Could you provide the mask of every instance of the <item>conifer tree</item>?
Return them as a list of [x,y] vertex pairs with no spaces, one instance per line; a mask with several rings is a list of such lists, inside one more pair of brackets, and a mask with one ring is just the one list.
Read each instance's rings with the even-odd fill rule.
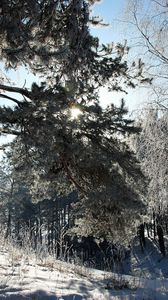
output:
[[45,194],[55,192],[64,194],[77,189],[80,202],[75,207],[75,212],[78,219],[78,228],[82,228],[83,234],[89,234],[104,235],[119,238],[131,235],[136,223],[144,206],[141,195],[143,182],[143,177],[136,159],[124,140],[123,136],[129,134],[136,133],[140,130],[133,126],[131,120],[126,117],[127,110],[122,99],[120,108],[110,105],[103,110],[99,102],[98,91],[101,86],[108,85],[109,90],[123,91],[126,85],[135,87],[137,79],[143,77],[142,68],[132,71],[124,59],[124,53],[129,50],[126,45],[101,45],[98,38],[91,35],[89,29],[89,24],[101,23],[99,19],[90,16],[90,8],[95,1],[78,0],[28,1],[14,1],[1,1],[0,37],[1,41],[1,48],[0,57],[5,63],[6,68],[18,68],[23,65],[42,78],[41,84],[32,83],[31,89],[4,84],[2,81],[0,85],[0,98],[11,100],[15,106],[5,106],[0,108],[1,134],[12,134],[16,136],[13,146],[17,160],[14,164],[17,171],[22,172],[29,182],[32,191],[37,199]]

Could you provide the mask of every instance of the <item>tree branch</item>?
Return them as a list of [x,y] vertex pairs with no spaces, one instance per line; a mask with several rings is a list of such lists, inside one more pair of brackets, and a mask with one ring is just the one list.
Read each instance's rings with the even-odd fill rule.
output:
[[10,100],[14,102],[20,106],[20,105],[23,103],[13,98],[3,94],[0,94],[0,98],[4,98]]
[[168,8],[168,4],[165,5],[160,3],[160,2],[156,0],[153,0],[151,1],[157,4],[162,7],[167,8]]
[[4,90],[9,92],[18,93],[23,95],[29,98],[30,99],[32,99],[32,93],[30,92],[26,89],[21,88],[17,87],[12,87],[0,84],[0,90]]
[[150,40],[150,39],[144,32],[140,27],[137,17],[136,13],[134,11],[133,15],[134,13],[134,17],[136,24],[136,26],[139,31],[145,40],[146,40],[148,51],[163,61],[163,62],[168,63],[168,57],[167,57],[156,48]]
[[70,170],[69,170],[66,160],[63,158],[61,158],[64,168],[64,169],[66,172],[69,179],[79,190],[85,194],[86,194],[86,192],[81,186],[73,177]]
[[9,142],[8,144],[4,144],[0,146],[0,150],[5,150],[5,148],[10,146]]
[[21,132],[14,130],[10,129],[0,128],[0,135],[3,134],[9,134],[18,136],[22,133]]

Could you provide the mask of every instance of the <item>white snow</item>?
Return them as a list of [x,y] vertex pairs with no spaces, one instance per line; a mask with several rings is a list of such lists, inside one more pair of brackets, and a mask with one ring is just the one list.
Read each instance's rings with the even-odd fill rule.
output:
[[[168,279],[161,276],[161,278],[154,278],[158,275],[153,271],[153,276],[139,276],[121,275],[113,273],[96,270],[70,264],[56,260],[51,257],[47,257],[42,260],[38,259],[32,254],[26,255],[20,250],[14,247],[2,246],[0,250],[0,299],[13,299],[18,300],[22,299],[39,300],[78,300],[82,299],[95,300],[106,300],[110,299],[119,300],[159,300],[168,300]],[[157,264],[165,265],[165,269],[168,269],[168,260],[164,259]],[[136,255],[139,255],[139,263],[143,269],[143,264],[140,263],[141,258],[137,250]],[[119,288],[125,281],[127,288]],[[139,264],[134,262],[135,271]],[[145,269],[149,263],[146,262]],[[149,257],[145,259],[150,260]]]

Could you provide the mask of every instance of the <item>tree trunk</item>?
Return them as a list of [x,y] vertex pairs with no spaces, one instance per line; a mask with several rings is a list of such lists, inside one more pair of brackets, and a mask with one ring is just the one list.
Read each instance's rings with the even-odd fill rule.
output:
[[153,227],[154,231],[154,241],[156,238],[156,234],[157,236],[156,231],[156,217],[154,211],[153,213],[153,225],[154,229]]
[[141,224],[139,227],[139,235],[140,243],[142,251],[143,252],[146,245],[145,236],[145,228],[144,224]]
[[159,243],[160,250],[163,256],[165,256],[166,252],[165,254],[165,246],[164,241],[163,230],[161,226],[161,225],[158,224],[157,227],[157,232]]
[[7,227],[6,234],[5,235],[5,239],[7,239],[11,234],[11,215],[10,210],[9,208],[8,214]]
[[145,223],[146,229],[147,227],[147,233],[149,239],[150,237],[150,227],[149,223]]

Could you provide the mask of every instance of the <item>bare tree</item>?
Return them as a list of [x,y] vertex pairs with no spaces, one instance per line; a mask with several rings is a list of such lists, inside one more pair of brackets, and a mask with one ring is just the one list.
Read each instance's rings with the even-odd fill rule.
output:
[[168,2],[165,0],[151,0],[143,1],[131,0],[127,0],[127,8],[126,21],[129,22],[132,32],[132,41],[134,44],[134,46],[137,50],[138,55],[145,63],[146,72],[149,77],[153,78],[152,84],[149,89],[149,98],[150,102],[155,104],[158,108],[163,110],[168,109],[168,91],[167,87],[168,75],[168,20]]

